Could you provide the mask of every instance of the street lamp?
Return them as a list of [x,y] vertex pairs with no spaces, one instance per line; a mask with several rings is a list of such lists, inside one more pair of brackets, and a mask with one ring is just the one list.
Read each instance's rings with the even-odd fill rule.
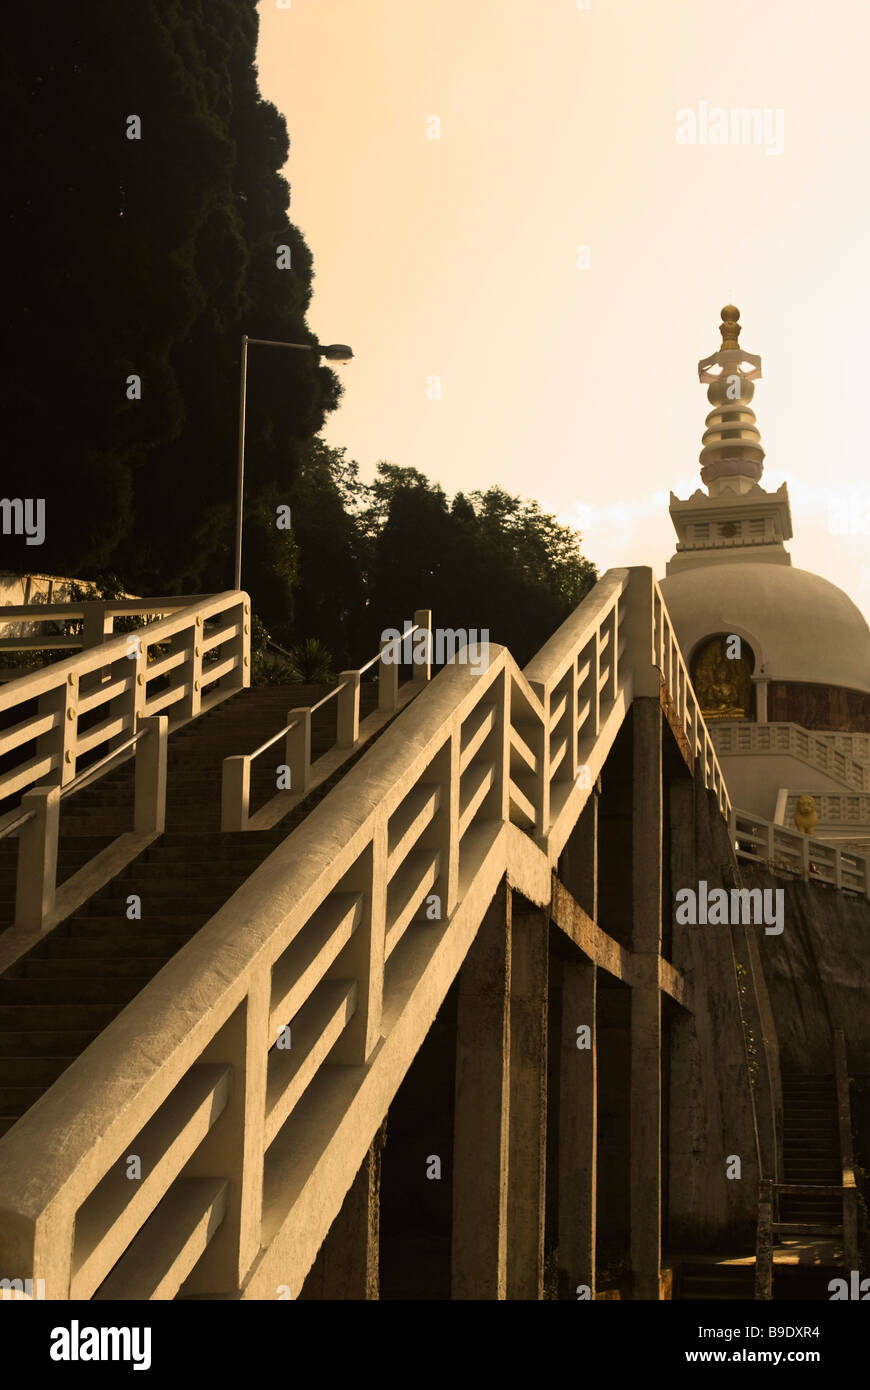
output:
[[241,587],[242,526],[244,475],[247,357],[249,343],[268,346],[314,352],[330,361],[345,362],[352,360],[354,355],[350,347],[341,343],[324,346],[316,344],[298,344],[254,338],[244,334],[241,341],[240,396],[237,485],[237,504],[235,546],[235,567],[234,588],[238,591]]

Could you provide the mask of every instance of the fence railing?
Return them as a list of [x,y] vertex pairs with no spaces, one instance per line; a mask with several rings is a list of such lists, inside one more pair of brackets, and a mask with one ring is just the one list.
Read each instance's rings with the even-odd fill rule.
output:
[[719,757],[740,754],[762,755],[766,753],[790,755],[860,792],[870,792],[870,764],[860,761],[822,736],[793,723],[763,723],[741,722],[715,724],[711,726],[711,735]]
[[[52,604],[5,605],[0,608],[0,630],[11,625],[44,628],[78,622],[83,625],[78,634],[53,633],[48,630],[36,633],[0,636],[0,651],[18,651],[83,649],[102,644],[113,635],[115,618],[143,617],[150,621],[191,606],[192,595],[163,597],[158,599],[85,599],[75,602]],[[197,596],[195,602],[201,602],[211,596]]]
[[704,720],[678,643],[660,591],[656,584],[654,610],[654,662],[663,671],[665,683],[690,742],[693,755],[700,761],[704,784],[715,792],[721,813],[727,817],[730,811],[730,802],[712,734]]
[[[383,713],[394,713],[398,707],[399,665],[393,640],[383,639],[379,653],[359,668],[341,671],[337,685],[312,706],[294,708],[287,713],[287,724],[251,753],[227,757],[222,763],[221,828],[225,831],[245,831],[251,827],[251,775],[255,759],[283,740],[283,759],[276,769],[276,784],[282,790],[302,794],[309,789],[311,777],[312,718],[316,711],[333,699],[337,702],[336,747],[351,750],[359,741],[360,719],[360,688],[362,676],[378,663],[378,709]],[[414,686],[421,688],[430,678],[431,610],[418,610],[414,615],[414,623],[402,633],[403,640],[420,631],[428,633],[426,659],[413,663]]]
[[729,818],[729,829],[738,859],[753,862],[800,877],[805,881],[814,881],[870,897],[870,874],[866,857],[845,851],[763,819],[751,813],[732,808]]
[[[637,693],[660,699],[662,675],[655,657],[666,662],[677,706],[691,717],[691,739],[701,753],[696,770],[727,805],[721,773],[678,655],[651,569],[610,570],[523,672],[505,649],[490,645],[488,667],[478,673],[460,661],[443,668],[365,755],[0,1141],[0,1224],[10,1276],[44,1278],[47,1298],[155,1298],[240,1291],[259,1298],[307,1271],[372,1140],[364,1125],[344,1121],[357,1102],[368,1104],[373,1056],[388,1057],[399,1078],[411,1021],[436,1004],[467,950],[487,905],[524,837],[555,863]],[[142,1157],[142,1181],[128,1181],[126,1155]],[[330,1171],[328,1195],[312,1179],[322,1162]]]
[[[114,636],[76,657],[30,673],[0,688],[0,715],[15,722],[0,731],[0,754],[14,763],[0,774],[0,801],[21,798],[0,822],[0,837],[19,831],[15,925],[26,930],[40,927],[51,913],[56,893],[57,840],[60,800],[135,753],[134,829],[159,834],[165,820],[166,732],[191,720],[250,683],[250,601],[241,591],[190,601],[179,611],[130,633]],[[140,616],[181,604],[175,599],[134,604]],[[128,601],[111,606],[134,612]]]

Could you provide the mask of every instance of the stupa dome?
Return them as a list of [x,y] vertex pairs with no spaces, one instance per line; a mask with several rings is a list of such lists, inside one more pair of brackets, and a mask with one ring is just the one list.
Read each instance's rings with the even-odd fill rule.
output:
[[660,581],[663,597],[688,663],[701,641],[717,634],[736,634],[749,644],[755,656],[755,675],[774,681],[810,682],[870,692],[870,628],[858,608],[841,589],[818,575],[786,565],[740,562],[699,566],[672,573]]

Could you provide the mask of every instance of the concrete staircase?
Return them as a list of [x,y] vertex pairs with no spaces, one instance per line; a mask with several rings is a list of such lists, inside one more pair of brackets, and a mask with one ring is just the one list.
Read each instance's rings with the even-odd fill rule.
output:
[[[840,1185],[842,1178],[835,1081],[833,1076],[783,1075],[783,1118],[784,1184]],[[835,1195],[782,1193],[780,1199],[779,1234],[783,1235],[796,1234],[838,1235],[842,1233],[842,1200]]]
[[[270,831],[220,832],[221,760],[253,749],[284,725],[288,709],[316,701],[320,690],[296,686],[244,690],[175,735],[169,742],[166,831],[111,881],[0,976],[0,1137],[5,1134],[154,975],[203,925],[371,745],[371,740]],[[130,761],[77,794],[61,815],[60,878],[73,872],[132,823],[133,765]],[[14,909],[15,841],[0,841],[0,923],[9,923]],[[275,765],[281,759],[280,743],[253,766],[252,807],[258,807],[275,794]],[[312,760],[333,745],[334,707],[317,713],[312,728]],[[371,712],[378,702],[375,685],[361,688],[361,717]],[[141,899],[141,919],[127,917],[127,899],[134,893]]]

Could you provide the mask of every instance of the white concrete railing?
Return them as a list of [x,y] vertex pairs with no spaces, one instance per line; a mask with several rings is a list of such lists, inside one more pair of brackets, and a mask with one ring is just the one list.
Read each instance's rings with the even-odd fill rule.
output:
[[759,863],[774,870],[782,869],[807,881],[820,882],[870,897],[870,871],[866,857],[837,849],[820,841],[765,820],[751,813],[732,808],[729,818],[729,829],[738,859]]
[[[157,599],[85,599],[74,602],[0,606],[0,627],[25,625],[29,628],[80,621],[83,625],[80,633],[71,635],[46,632],[34,634],[0,636],[0,651],[16,651],[84,649],[101,644],[113,635],[115,618],[140,616],[150,620],[191,606],[194,595],[164,597]],[[195,601],[200,602],[212,596],[196,596]]]
[[[637,693],[660,698],[662,673],[650,665],[655,652],[663,654],[702,758],[697,773],[724,798],[721,773],[673,641],[651,569],[610,570],[523,672],[505,649],[491,646],[488,670],[477,675],[458,662],[443,669],[340,782],[0,1141],[0,1224],[7,1277],[44,1278],[47,1298],[157,1298],[214,1293],[273,1298],[286,1285],[295,1297],[419,1042],[414,1030],[441,1002],[502,876],[533,851],[541,902],[549,896],[550,874]],[[141,1181],[129,1181],[126,1160],[133,1153],[141,1158]]]
[[[351,750],[358,743],[360,729],[360,684],[364,673],[378,662],[378,710],[389,715],[398,709],[399,665],[392,640],[382,639],[379,653],[359,668],[342,671],[337,685],[313,706],[294,708],[287,713],[288,723],[251,753],[227,757],[222,763],[221,829],[225,831],[246,831],[252,827],[250,800],[253,762],[271,747],[283,740],[282,766],[289,770],[289,783],[285,789],[302,794],[309,789],[311,774],[311,750],[312,718],[315,712],[333,698],[337,700],[336,747]],[[431,627],[431,610],[417,610],[412,624],[402,634],[403,640],[422,630],[428,632],[427,659],[413,663],[413,683],[418,690],[430,679]]]
[[[134,823],[138,832],[162,830],[165,801],[165,730],[158,717],[175,729],[250,683],[250,601],[245,593],[232,591],[187,603],[182,610],[127,634],[112,637],[71,659],[22,676],[0,689],[0,713],[15,722],[0,731],[0,756],[36,743],[36,751],[0,775],[0,801],[22,794],[20,805],[0,819],[0,836],[18,828],[19,840],[15,925],[27,930],[39,927],[51,913],[55,893],[59,799],[128,755],[135,739],[147,730],[154,732],[136,752]],[[142,615],[162,612],[182,601],[164,599],[111,606]],[[85,756],[102,748],[107,756],[80,771],[78,765]]]
[[870,733],[846,733],[838,731],[816,730],[816,735],[854,759],[870,763]]
[[853,787],[857,790],[870,792],[870,764],[859,760],[834,745],[821,735],[793,723],[722,722],[711,725],[711,735],[719,757],[742,754],[761,755],[766,753],[790,755],[846,785]]
[[662,670],[666,686],[674,702],[678,716],[688,737],[693,755],[700,760],[704,786],[715,790],[722,815],[728,816],[730,809],[730,802],[711,733],[705,722],[659,588],[656,583],[654,600],[653,663]]

